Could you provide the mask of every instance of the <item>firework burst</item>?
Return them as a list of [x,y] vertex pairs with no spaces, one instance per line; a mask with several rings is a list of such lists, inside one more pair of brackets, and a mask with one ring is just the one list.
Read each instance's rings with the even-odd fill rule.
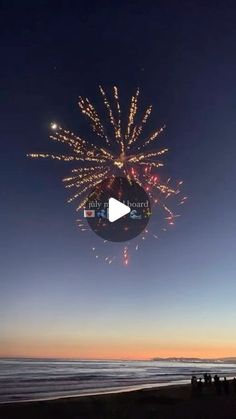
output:
[[[65,162],[72,162],[75,167],[71,170],[71,174],[63,180],[66,188],[73,191],[67,202],[77,201],[77,211],[85,207],[88,195],[94,187],[106,178],[113,178],[117,176],[123,176],[130,180],[134,180],[146,190],[152,200],[153,205],[162,209],[164,213],[164,219],[168,225],[173,225],[177,216],[168,204],[170,198],[178,196],[178,205],[182,205],[187,197],[179,198],[181,181],[173,188],[169,179],[165,182],[160,180],[156,170],[164,166],[162,157],[168,152],[167,148],[156,149],[156,144],[165,128],[165,124],[147,136],[143,135],[144,128],[152,111],[152,106],[147,107],[142,117],[138,116],[138,108],[139,88],[132,97],[127,118],[121,118],[121,109],[118,88],[114,85],[112,98],[112,102],[110,102],[104,89],[99,85],[100,91],[108,117],[110,128],[105,124],[95,108],[88,98],[79,97],[78,104],[82,113],[88,118],[93,132],[97,138],[95,143],[72,132],[63,128],[55,122],[51,124],[52,133],[50,139],[66,145],[71,152],[67,154],[32,153],[27,156],[34,158],[48,158]],[[127,265],[129,260],[127,245],[122,249],[124,264]],[[82,220],[78,220],[78,225],[82,231],[88,231]],[[106,256],[105,261],[110,263],[114,260],[114,256]],[[145,230],[142,238],[144,241],[149,231]],[[93,248],[95,254],[97,249]],[[135,248],[139,248],[138,243]]]

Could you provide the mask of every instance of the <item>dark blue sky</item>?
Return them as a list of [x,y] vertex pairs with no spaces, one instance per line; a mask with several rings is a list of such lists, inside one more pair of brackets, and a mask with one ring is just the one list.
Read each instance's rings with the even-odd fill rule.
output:
[[[161,2],[89,2],[49,1],[27,2],[1,1],[0,31],[1,35],[1,97],[0,232],[0,304],[3,345],[2,354],[17,354],[16,345],[20,354],[35,354],[35,345],[44,354],[56,354],[55,342],[69,342],[60,354],[83,356],[147,356],[151,354],[236,354],[234,295],[236,291],[235,278],[235,223],[236,93],[235,75],[236,71],[236,7],[234,1],[218,2],[189,1]],[[166,123],[167,127],[161,144],[170,148],[167,163],[169,175],[185,181],[184,190],[189,199],[174,229],[157,242],[150,241],[133,258],[131,265],[126,269],[119,263],[109,266],[94,259],[90,251],[93,241],[92,235],[81,235],[76,228],[74,206],[66,204],[67,194],[60,180],[71,168],[59,162],[26,159],[26,154],[35,151],[61,151],[60,145],[49,143],[49,123],[54,119],[75,132],[90,133],[78,110],[77,99],[80,94],[89,96],[96,103],[99,83],[108,88],[118,84],[125,103],[138,85],[141,90],[141,100],[144,105],[152,103],[154,108],[150,128]],[[115,346],[105,352],[99,340]],[[176,334],[180,324],[182,333]],[[96,245],[100,246],[99,240],[95,238]]]

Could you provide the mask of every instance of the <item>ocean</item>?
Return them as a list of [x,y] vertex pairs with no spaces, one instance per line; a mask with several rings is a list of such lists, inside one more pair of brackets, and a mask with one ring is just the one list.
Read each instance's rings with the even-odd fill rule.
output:
[[126,361],[80,360],[46,359],[0,359],[0,403],[18,401],[49,399],[61,397],[74,396],[131,390],[141,388],[185,383],[189,383],[192,375],[202,376],[205,372],[231,377],[236,376],[236,363],[214,362],[193,362],[171,361]]

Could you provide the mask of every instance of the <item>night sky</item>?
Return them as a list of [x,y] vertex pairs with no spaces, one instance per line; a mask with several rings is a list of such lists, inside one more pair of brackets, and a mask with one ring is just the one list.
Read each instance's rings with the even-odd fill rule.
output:
[[[47,356],[109,358],[146,358],[154,356],[236,356],[235,307],[236,281],[235,239],[236,119],[236,6],[234,1],[162,1],[92,2],[46,1],[31,2],[0,1],[1,60],[0,73],[1,120],[0,129],[1,146],[0,183],[0,356]],[[29,159],[25,156],[31,152],[65,152],[64,146],[48,141],[50,121],[59,121],[62,126],[89,136],[89,127],[80,114],[77,103],[78,95],[87,95],[96,104],[99,98],[98,87],[100,83],[108,90],[115,84],[119,87],[124,104],[139,85],[142,105],[154,104],[149,129],[166,123],[167,128],[160,141],[161,146],[171,148],[166,161],[168,172],[175,180],[184,179],[184,193],[189,197],[180,217],[171,232],[162,235],[160,240],[147,242],[140,251],[132,255],[130,264],[126,268],[118,261],[110,266],[95,258],[91,251],[92,245],[102,246],[102,241],[91,234],[82,234],[77,230],[75,206],[66,202],[68,194],[60,180],[71,171],[72,165],[61,162]]]

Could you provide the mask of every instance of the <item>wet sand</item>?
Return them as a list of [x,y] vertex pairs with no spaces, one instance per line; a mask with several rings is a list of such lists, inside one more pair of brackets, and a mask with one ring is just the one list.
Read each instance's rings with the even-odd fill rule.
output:
[[229,388],[229,394],[225,394],[223,390],[221,394],[217,396],[214,384],[208,387],[203,387],[202,394],[193,394],[190,385],[171,386],[154,389],[146,389],[120,393],[57,399],[41,401],[15,403],[0,405],[0,419],[7,419],[19,418],[26,419],[115,419],[204,419],[236,419],[236,393],[231,382]]

